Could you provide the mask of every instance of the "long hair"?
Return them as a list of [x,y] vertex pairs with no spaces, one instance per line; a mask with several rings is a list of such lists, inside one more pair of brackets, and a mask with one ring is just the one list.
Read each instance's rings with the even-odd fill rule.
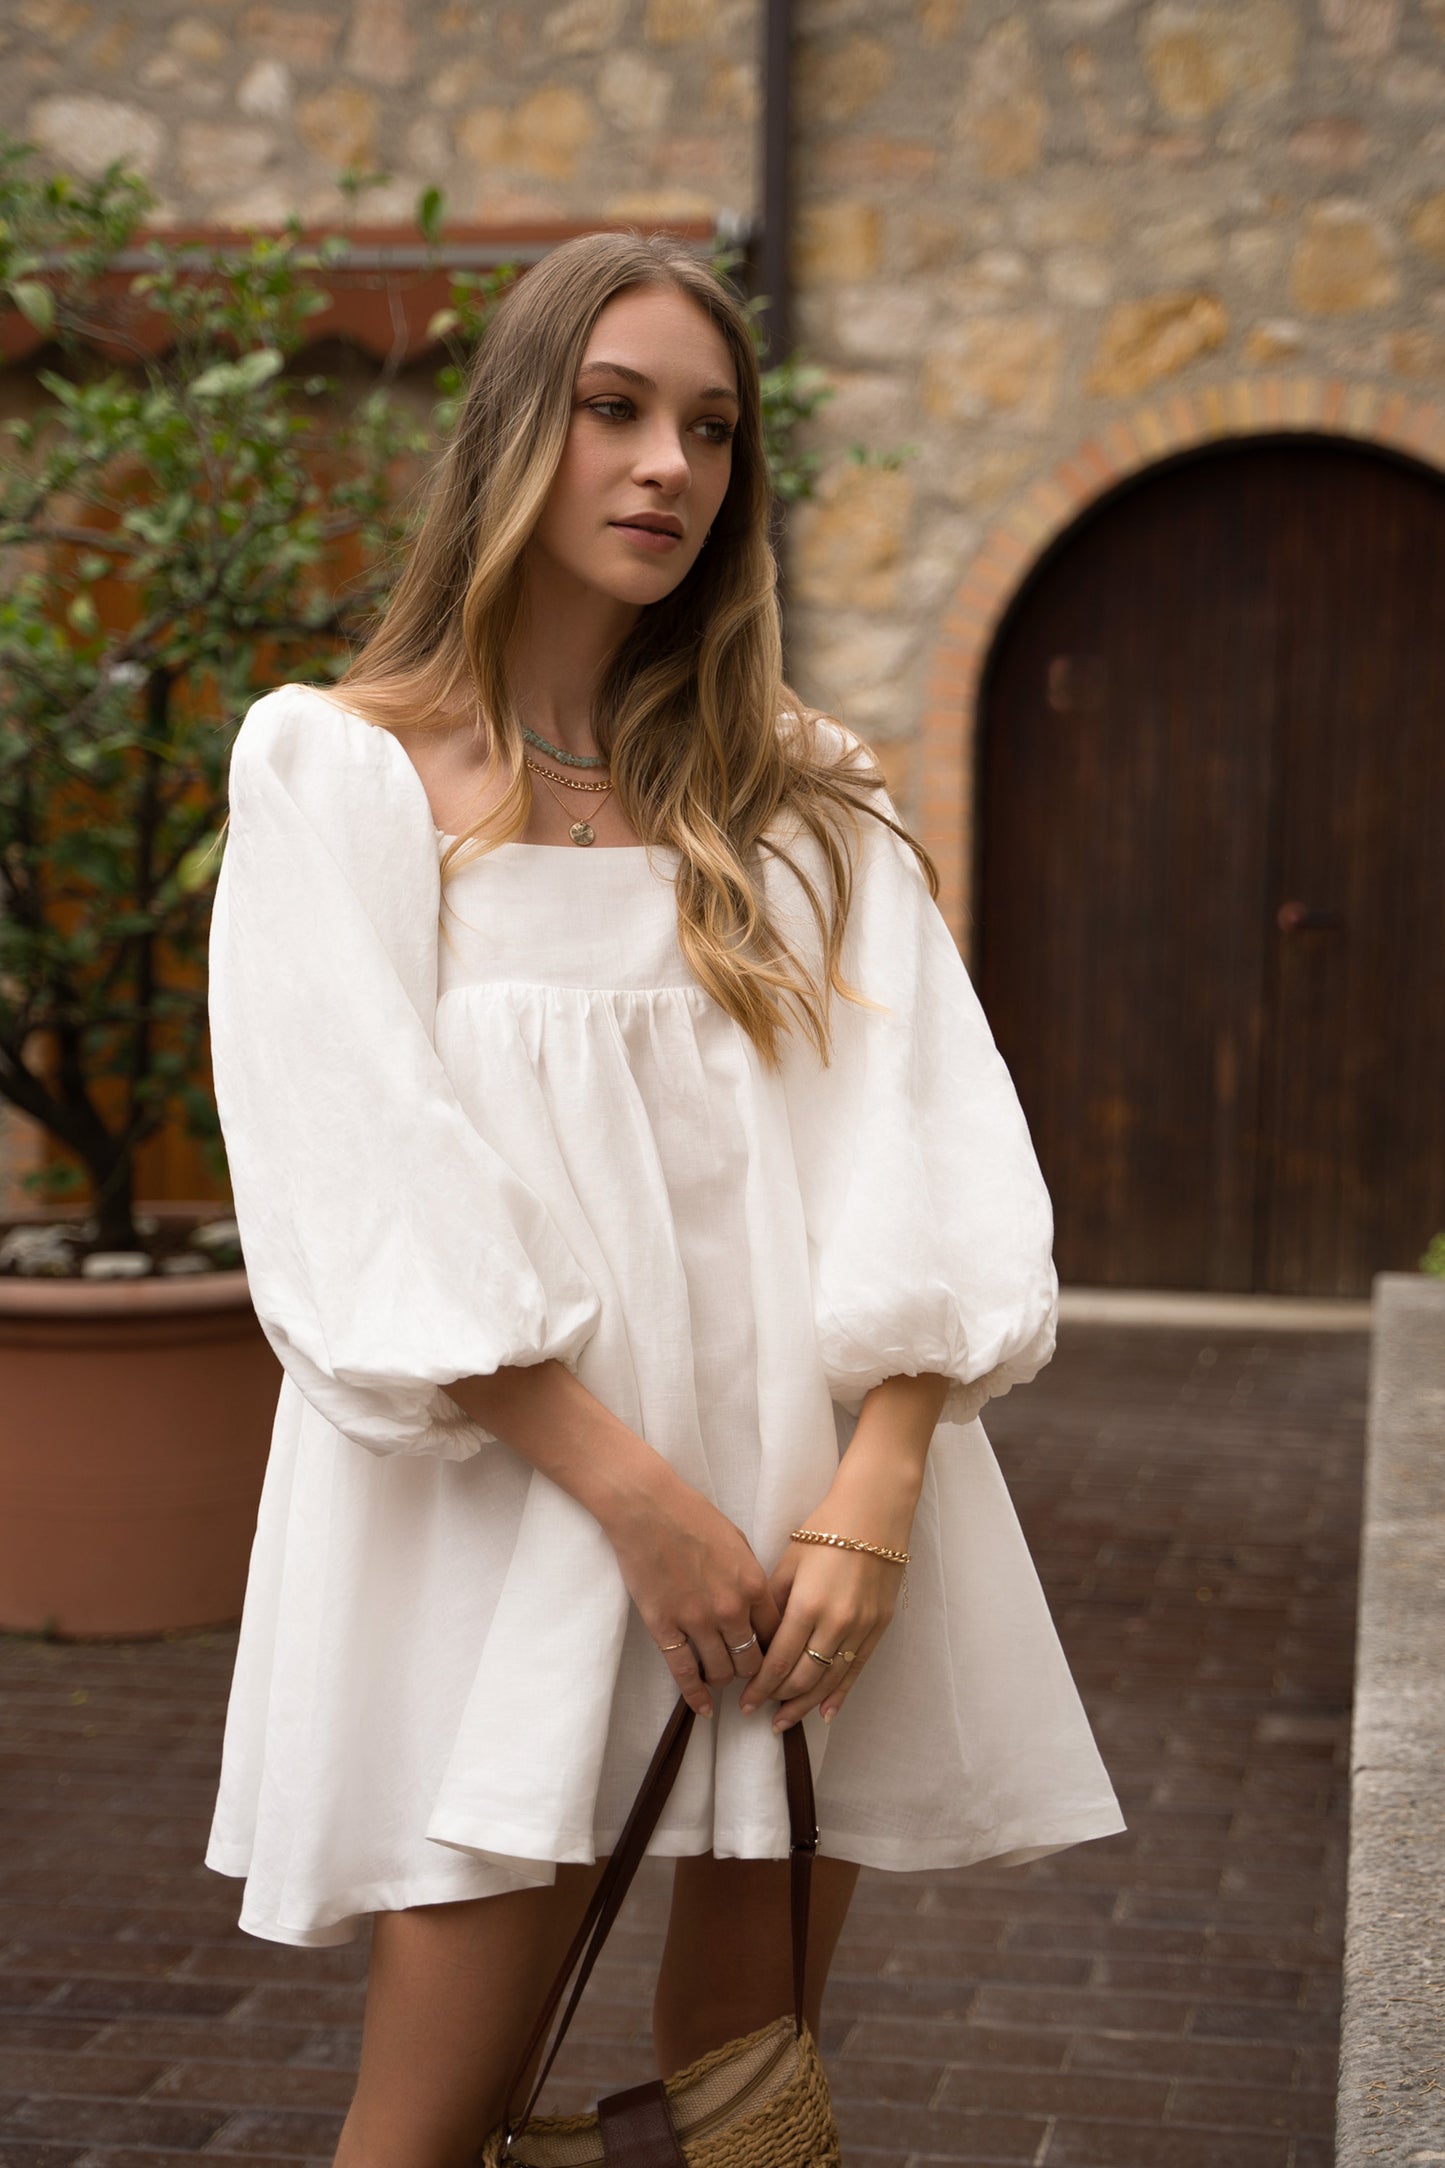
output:
[[[508,781],[504,794],[447,849],[443,881],[459,860],[518,837],[528,819],[533,791],[507,668],[524,596],[523,555],[564,453],[585,346],[602,307],[629,289],[670,286],[696,303],[729,345],[741,400],[728,486],[706,547],[671,594],[644,609],[601,673],[591,720],[598,749],[608,758],[618,804],[644,844],[673,846],[680,947],[699,983],[748,1034],[768,1066],[777,1066],[781,1035],[800,1021],[822,1059],[829,1057],[829,991],[858,1000],[839,970],[860,812],[886,823],[914,850],[936,895],[933,861],[874,800],[884,782],[871,758],[784,682],[759,369],[746,315],[735,294],[675,237],[602,232],[561,243],[506,294],[478,347],[455,433],[433,474],[404,568],[370,636],[335,688],[357,714],[400,735],[449,728],[468,713]],[[762,882],[765,857],[782,859],[799,883],[820,944],[811,963],[786,941]],[[817,843],[825,878],[815,881],[785,848],[776,830]]]

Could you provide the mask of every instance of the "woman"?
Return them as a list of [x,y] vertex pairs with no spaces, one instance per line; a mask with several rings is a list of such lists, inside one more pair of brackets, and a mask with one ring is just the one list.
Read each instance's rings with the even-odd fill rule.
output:
[[216,1083],[256,1308],[286,1372],[254,1552],[209,1864],[247,1879],[244,1928],[310,1946],[345,1940],[375,1914],[360,2080],[336,2160],[345,2168],[450,2168],[499,2116],[504,2081],[678,1691],[704,1716],[652,1849],[678,1860],[655,2030],[664,2075],[789,2006],[782,1726],[807,1721],[820,1796],[811,2021],[859,1864],[904,1870],[1042,1853],[1122,1826],[977,1414],[1050,1357],[1056,1311],[1049,1207],[1013,1091],[932,897],[932,867],[902,830],[864,749],[782,683],[757,363],[738,301],[678,243],[604,234],[561,245],[507,297],[482,344],[460,422],[388,610],[334,695],[289,685],[256,702],[238,735],[212,957]]

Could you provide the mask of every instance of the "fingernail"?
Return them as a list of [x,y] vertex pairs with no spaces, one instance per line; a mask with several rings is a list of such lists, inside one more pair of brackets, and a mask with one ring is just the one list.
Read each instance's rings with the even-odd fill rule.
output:
[[772,1730],[776,1734],[785,1731],[788,1727],[788,1721],[785,1717],[779,1716],[773,1720]]
[[711,1704],[701,1707],[697,1713],[705,1718],[711,1718],[714,1713],[713,1706]]
[[824,1723],[830,1723],[833,1719],[837,1712],[836,1709],[826,1709],[822,1711],[822,1718]]
[[757,1704],[745,1701],[740,1701],[739,1705],[740,1713],[746,1716],[755,1713]]

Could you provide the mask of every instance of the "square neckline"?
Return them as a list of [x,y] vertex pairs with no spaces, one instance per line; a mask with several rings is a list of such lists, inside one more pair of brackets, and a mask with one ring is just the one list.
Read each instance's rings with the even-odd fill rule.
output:
[[[430,813],[431,807],[422,778],[400,739],[388,727],[370,724],[369,719],[343,701],[318,688],[308,686],[309,691],[317,692],[332,706],[369,729],[379,729],[404,765],[411,784],[422,796]],[[493,847],[493,852],[503,849],[571,851],[577,854],[577,846],[538,844],[509,839]],[[600,846],[604,852],[631,852],[645,855],[652,849],[675,853],[678,847],[664,844],[652,845],[644,843],[635,845]],[[448,842],[460,840],[455,833],[441,829],[432,818],[434,838]]]
[[[493,846],[489,856],[500,850],[517,849],[536,851],[551,851],[587,857],[598,851],[608,855],[646,854],[652,851],[676,851],[677,847],[666,843],[580,847],[574,845],[549,844],[523,841],[519,839],[507,839]],[[436,838],[448,842],[461,840],[454,832],[442,830],[433,823]]]

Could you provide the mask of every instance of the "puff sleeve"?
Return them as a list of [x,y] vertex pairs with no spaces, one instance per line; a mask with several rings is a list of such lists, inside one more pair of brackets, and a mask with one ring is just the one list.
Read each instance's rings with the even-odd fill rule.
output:
[[210,1013],[215,1087],[253,1303],[270,1343],[295,1386],[341,1433],[374,1452],[468,1458],[488,1438],[441,1389],[456,1378],[555,1357],[572,1364],[597,1324],[599,1299],[542,1203],[468,1122],[433,1045],[439,872],[435,834],[424,790],[397,740],[306,687],[271,692],[250,708],[235,742],[230,775],[230,819],[210,938]]
[[1053,1353],[1057,1306],[1051,1207],[1021,1107],[960,955],[911,850],[880,823],[864,816],[854,858],[855,883],[842,956],[843,977],[879,1007],[832,998],[832,1058],[826,1067],[796,1033],[785,1058],[785,1087],[808,1238],[817,1342],[834,1401],[855,1415],[868,1389],[892,1374],[938,1373],[951,1381],[941,1421],[969,1422],[989,1399],[1032,1377]]

